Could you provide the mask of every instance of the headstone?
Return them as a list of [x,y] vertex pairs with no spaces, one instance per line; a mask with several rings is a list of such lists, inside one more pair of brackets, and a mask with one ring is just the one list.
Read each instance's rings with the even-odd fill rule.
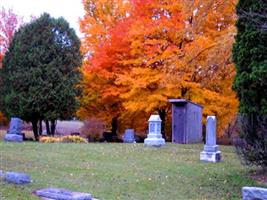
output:
[[135,138],[134,129],[126,129],[124,134],[122,138],[124,143],[134,143],[135,142]]
[[149,132],[147,137],[144,141],[144,144],[147,146],[160,147],[165,145],[165,140],[166,139],[162,138],[161,129],[161,124],[162,120],[161,120],[159,115],[151,115],[148,121],[149,121]]
[[46,189],[42,189],[35,191],[35,194],[40,197],[45,198],[56,200],[93,200],[92,195],[88,193],[74,192],[66,189],[58,188],[44,188]]
[[207,117],[206,128],[206,145],[204,145],[204,149],[200,154],[200,159],[201,161],[212,162],[219,162],[221,159],[221,150],[220,152],[217,144],[216,146],[216,117],[214,116],[209,116]]
[[22,120],[19,118],[11,118],[11,120],[9,130],[5,136],[5,141],[14,142],[22,142],[23,140],[23,133],[21,132],[22,126]]
[[252,187],[243,187],[242,190],[242,199],[245,200],[267,200],[267,190],[266,188]]
[[4,180],[9,183],[20,184],[26,184],[30,183],[31,179],[30,181],[30,176],[28,174],[16,172],[6,172],[5,177],[4,175]]

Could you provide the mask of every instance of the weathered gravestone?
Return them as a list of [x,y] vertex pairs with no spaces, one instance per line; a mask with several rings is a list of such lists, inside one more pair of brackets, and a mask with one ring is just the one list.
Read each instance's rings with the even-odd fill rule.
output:
[[252,187],[243,187],[242,190],[242,199],[245,200],[267,200],[267,190],[266,188]]
[[159,115],[151,115],[148,121],[149,121],[149,132],[146,139],[144,140],[144,144],[147,146],[157,147],[161,147],[161,146],[165,145],[165,140],[166,139],[162,138],[161,129],[161,124],[162,120],[161,120]]
[[23,140],[23,135],[21,131],[22,127],[22,120],[19,118],[11,118],[10,125],[9,129],[5,136],[5,141],[16,142],[22,142]]
[[28,174],[16,172],[6,172],[6,174],[4,176],[4,180],[9,183],[20,184],[27,184],[31,182],[30,176]]
[[135,141],[134,129],[126,129],[124,135],[122,137],[124,143],[134,143]]
[[219,162],[221,159],[221,153],[219,150],[218,144],[217,146],[216,143],[216,117],[214,116],[209,116],[207,117],[206,128],[206,143],[204,146],[204,152],[203,150],[200,154],[200,159],[201,161],[214,162]]
[[46,189],[42,189],[35,191],[35,194],[40,197],[49,199],[54,200],[93,200],[92,195],[88,193],[74,192],[66,189],[58,188],[44,188]]

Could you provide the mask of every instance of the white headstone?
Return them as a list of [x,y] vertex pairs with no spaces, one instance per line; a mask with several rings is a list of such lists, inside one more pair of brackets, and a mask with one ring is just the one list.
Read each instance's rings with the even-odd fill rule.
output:
[[216,145],[216,117],[214,116],[209,116],[207,117],[206,128],[206,145],[204,145],[204,149],[200,154],[200,159],[201,161],[212,162],[219,162],[221,159],[221,153],[219,150],[218,145]]
[[164,145],[165,145],[165,140],[166,139],[162,138],[161,129],[161,124],[162,120],[161,120],[159,115],[151,115],[148,121],[149,123],[149,132],[147,137],[144,142],[146,146],[160,147]]

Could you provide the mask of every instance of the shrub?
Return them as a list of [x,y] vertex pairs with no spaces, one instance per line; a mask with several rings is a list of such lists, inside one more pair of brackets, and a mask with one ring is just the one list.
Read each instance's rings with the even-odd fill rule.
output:
[[103,122],[97,119],[86,119],[88,120],[84,121],[84,125],[81,130],[81,134],[85,137],[89,139],[88,140],[92,142],[99,141],[103,136],[103,132],[105,131],[104,124]]
[[265,116],[260,115],[255,118],[251,116],[246,115],[242,114],[244,115],[240,115],[238,119],[239,129],[240,136],[236,139],[235,144],[238,155],[242,158],[243,163],[249,165],[254,165],[262,167],[266,172],[267,168],[267,118],[266,114]]
[[56,137],[52,137],[42,136],[44,137],[40,137],[39,142],[44,143],[50,143],[61,142],[61,139]]
[[226,127],[224,130],[222,135],[221,136],[217,138],[217,143],[223,145],[233,145],[233,139],[237,137],[239,133],[237,120],[236,118],[238,117],[235,117]]
[[59,142],[70,143],[87,143],[87,140],[79,136],[74,136],[68,135],[70,136],[58,137],[49,137],[45,136],[40,138],[39,141],[39,142],[46,143],[55,143]]
[[79,136],[69,135],[70,136],[65,136],[61,138],[61,142],[70,143],[87,143],[87,140]]

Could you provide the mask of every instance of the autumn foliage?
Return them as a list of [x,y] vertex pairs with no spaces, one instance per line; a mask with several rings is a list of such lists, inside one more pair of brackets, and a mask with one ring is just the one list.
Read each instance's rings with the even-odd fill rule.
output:
[[[4,7],[0,8],[0,69],[2,66],[2,62],[4,55],[8,48],[13,36],[15,32],[22,23],[22,19],[17,15],[10,9],[6,10]],[[0,112],[0,124],[2,125],[6,125],[8,122],[7,118],[6,118],[2,112]]]
[[4,55],[10,43],[15,32],[21,24],[22,23],[22,19],[18,16],[10,9],[6,10],[4,7],[0,8],[0,66],[1,68],[1,63]]
[[137,130],[145,130],[148,116],[155,111],[159,113],[163,122],[169,122],[170,107],[169,98],[182,98],[189,99],[204,106],[204,118],[208,115],[217,115],[219,123],[220,137],[235,116],[238,103],[231,88],[233,77],[235,73],[231,58],[231,46],[234,40],[235,30],[234,26],[236,18],[234,14],[235,0],[220,1],[216,0],[201,0],[192,2],[184,0],[143,0],[121,1],[91,1],[83,0],[86,13],[80,24],[81,30],[85,33],[82,50],[86,56],[83,66],[83,80],[81,84],[83,90],[82,105],[77,114],[84,119],[95,115],[110,123],[116,119],[120,128],[131,127]]

